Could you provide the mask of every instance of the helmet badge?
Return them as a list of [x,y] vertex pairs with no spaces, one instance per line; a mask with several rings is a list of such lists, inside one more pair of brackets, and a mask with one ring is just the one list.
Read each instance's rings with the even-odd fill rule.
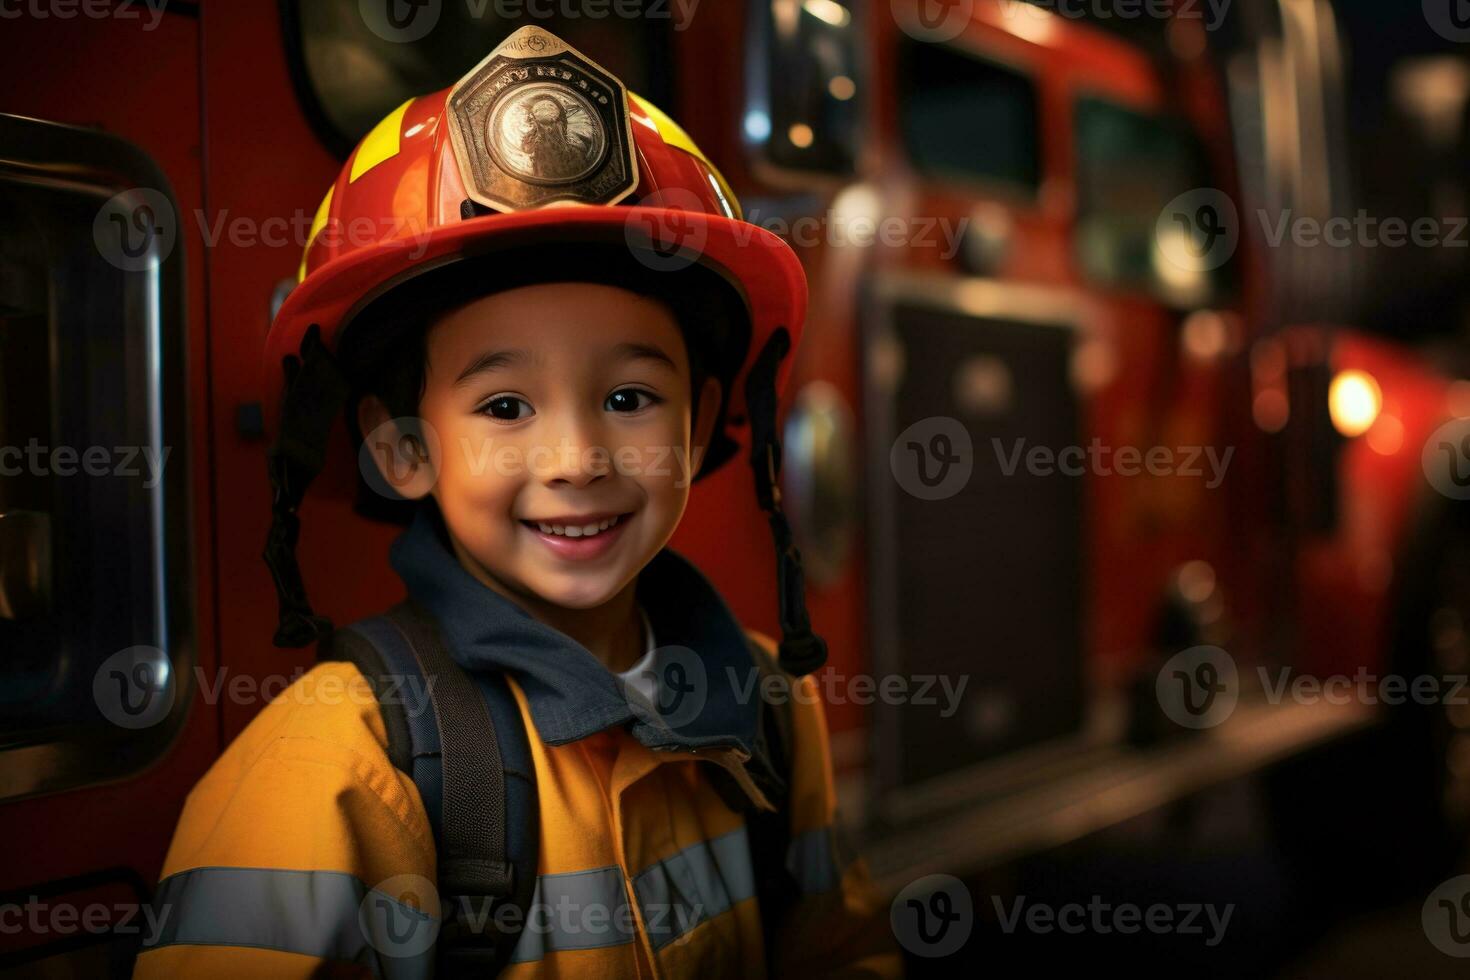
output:
[[513,33],[450,91],[446,105],[453,149],[469,197],[483,205],[506,213],[559,203],[614,204],[631,194],[639,181],[625,87],[619,79],[554,35],[536,26],[526,26]]

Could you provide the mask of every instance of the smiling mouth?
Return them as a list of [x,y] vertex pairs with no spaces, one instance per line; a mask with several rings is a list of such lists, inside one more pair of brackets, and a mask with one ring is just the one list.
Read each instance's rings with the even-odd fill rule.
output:
[[554,522],[527,520],[521,520],[522,524],[544,534],[569,538],[591,538],[596,537],[615,527],[632,515],[630,512],[599,519],[567,521],[563,520]]

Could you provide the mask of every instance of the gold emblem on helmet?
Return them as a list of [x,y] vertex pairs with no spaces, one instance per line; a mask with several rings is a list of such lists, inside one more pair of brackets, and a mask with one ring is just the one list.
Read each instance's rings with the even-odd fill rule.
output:
[[531,25],[512,34],[451,90],[447,103],[452,144],[468,195],[478,203],[502,211],[515,211],[564,202],[613,205],[633,192],[639,180],[625,89],[620,80],[551,33]]

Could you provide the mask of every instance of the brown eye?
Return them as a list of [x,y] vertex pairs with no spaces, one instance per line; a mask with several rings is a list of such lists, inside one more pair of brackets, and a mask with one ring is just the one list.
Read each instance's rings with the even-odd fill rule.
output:
[[[525,400],[514,396],[504,395],[490,399],[476,411],[500,421],[517,421],[534,413],[531,407]],[[522,407],[527,411],[521,412]]]
[[[608,397],[605,407],[610,411],[624,413],[631,413],[661,402],[664,400],[648,391],[632,388],[625,388],[614,392]],[[639,402],[640,397],[647,400],[644,404]]]

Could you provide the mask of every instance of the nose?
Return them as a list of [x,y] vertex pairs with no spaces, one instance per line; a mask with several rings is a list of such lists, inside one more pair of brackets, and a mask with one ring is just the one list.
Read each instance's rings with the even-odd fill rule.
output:
[[538,475],[547,486],[581,488],[606,478],[610,470],[609,452],[601,425],[590,416],[576,412],[567,412],[558,418],[550,431],[558,437],[555,443],[542,444],[540,454],[543,464],[537,468]]

